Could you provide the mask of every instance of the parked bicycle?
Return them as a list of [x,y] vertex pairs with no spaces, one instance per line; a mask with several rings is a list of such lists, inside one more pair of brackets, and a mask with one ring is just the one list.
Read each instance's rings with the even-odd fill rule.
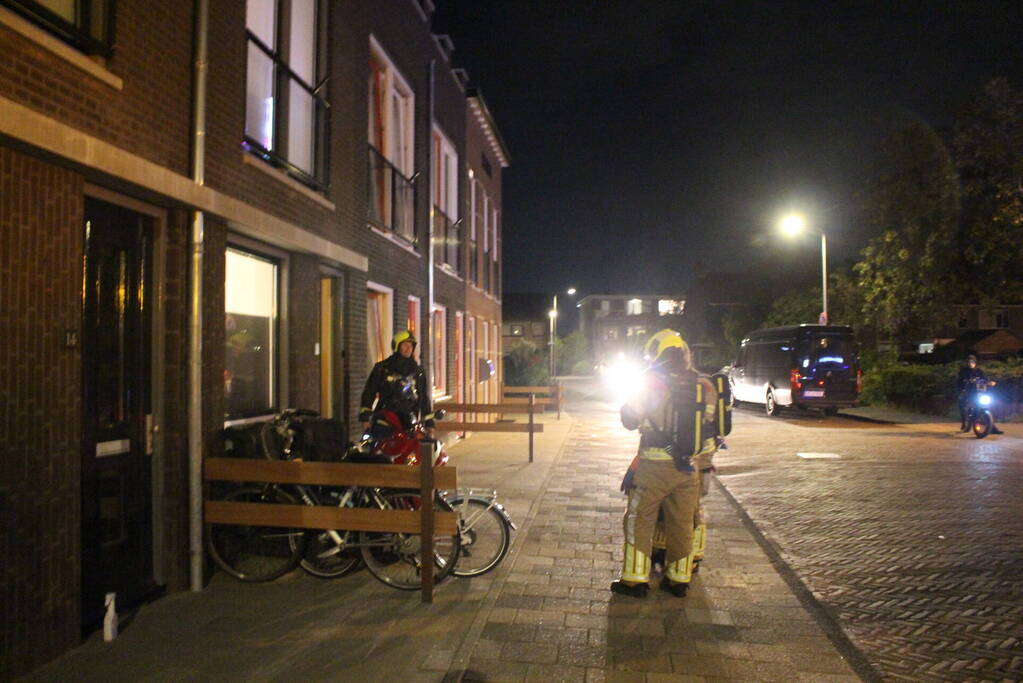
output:
[[[421,538],[415,534],[337,530],[314,531],[264,526],[209,524],[207,530],[208,547],[215,562],[230,575],[245,581],[267,581],[275,579],[300,565],[309,573],[324,577],[340,576],[353,570],[361,560],[376,579],[395,588],[413,590],[421,587]],[[336,506],[415,510],[420,509],[420,497],[417,492],[354,486],[336,487],[267,484],[263,485],[244,485],[227,493],[225,501]],[[336,448],[333,458],[326,458],[315,448],[317,425],[322,423],[313,411],[286,410],[264,425],[259,435],[265,457],[298,460],[313,455],[313,459],[341,459],[347,452]],[[460,546],[458,535],[434,537],[434,559],[437,582],[449,574],[457,562]],[[438,510],[450,512],[451,506],[438,496],[433,503]]]

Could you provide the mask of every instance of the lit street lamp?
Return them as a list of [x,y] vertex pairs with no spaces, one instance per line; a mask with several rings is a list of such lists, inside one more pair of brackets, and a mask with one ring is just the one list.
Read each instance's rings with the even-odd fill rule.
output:
[[[829,320],[828,315],[827,284],[827,255],[826,236],[823,230],[811,230],[820,234],[821,240],[822,286],[822,311],[820,319],[821,324],[827,325]],[[779,223],[781,231],[791,237],[797,236],[808,229],[806,219],[802,214],[792,213],[783,217]]]
[[[551,309],[548,314],[550,321],[549,348],[549,363],[550,375],[552,382],[556,375],[555,342],[557,335],[557,323],[558,313],[557,292],[553,297],[553,304]],[[569,296],[573,296],[577,293],[575,287],[570,287],[565,291]]]

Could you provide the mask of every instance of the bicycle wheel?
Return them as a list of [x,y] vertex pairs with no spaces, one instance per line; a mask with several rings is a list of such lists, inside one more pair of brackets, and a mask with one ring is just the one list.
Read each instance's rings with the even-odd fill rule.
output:
[[361,560],[358,551],[352,547],[356,534],[350,531],[335,531],[340,538],[340,544],[329,531],[313,531],[306,535],[305,549],[300,562],[302,569],[311,575],[323,578],[335,578],[346,575],[358,568]]
[[[239,525],[211,523],[206,525],[207,546],[214,562],[227,573],[241,581],[256,582],[270,581],[283,575],[297,566],[305,549],[304,530],[278,527]],[[269,503],[278,504],[297,504],[296,500],[289,494],[275,487],[244,486],[230,492],[220,500],[232,502]]]
[[[392,587],[403,590],[415,590],[422,587],[421,575],[422,564],[421,549],[421,536],[414,534],[379,532],[361,532],[359,543],[366,567],[375,578]],[[434,547],[435,582],[439,582],[451,572],[457,562],[459,554],[458,536],[438,536],[433,537]],[[420,495],[408,492],[382,492],[381,496],[384,509],[420,510]],[[436,511],[451,511],[451,506],[437,497],[434,502]]]
[[459,516],[459,529],[460,551],[458,561],[453,570],[454,575],[461,577],[470,577],[482,575],[492,570],[503,560],[510,547],[510,527],[505,519],[492,504],[480,499],[452,497],[447,499]]

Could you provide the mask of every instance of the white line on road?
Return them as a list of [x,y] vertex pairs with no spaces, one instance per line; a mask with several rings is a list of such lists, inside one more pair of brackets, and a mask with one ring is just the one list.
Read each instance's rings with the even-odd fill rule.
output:
[[808,459],[841,459],[841,454],[832,453],[810,452],[797,452],[796,455],[801,458]]

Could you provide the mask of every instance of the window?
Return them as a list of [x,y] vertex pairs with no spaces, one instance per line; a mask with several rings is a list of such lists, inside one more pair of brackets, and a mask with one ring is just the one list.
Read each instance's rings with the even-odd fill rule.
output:
[[246,20],[248,41],[246,115],[243,147],[308,184],[321,188],[326,186],[326,137],[328,104],[322,93],[323,79],[320,0],[248,0]]
[[626,302],[626,315],[641,315],[643,311],[643,303],[641,299],[631,299]]
[[412,180],[414,165],[414,94],[381,47],[371,37],[369,73],[369,110],[368,125],[370,184],[370,221],[379,227],[392,232],[408,242],[414,242],[416,238],[414,226],[414,196]]
[[111,55],[113,42],[113,0],[3,0],[2,4],[8,7],[87,54]]
[[480,281],[479,276],[478,230],[482,229],[483,217],[483,191],[479,182],[471,178],[471,204],[469,256],[469,267],[468,278],[471,283],[478,286]]
[[432,312],[432,322],[430,351],[433,389],[435,396],[445,395],[447,390],[446,379],[446,355],[447,351],[446,326],[446,307],[435,305]]
[[371,363],[376,363],[391,354],[390,343],[393,334],[392,328],[393,292],[388,288],[368,282],[367,295],[367,323],[368,345],[368,358]]
[[[418,340],[420,337],[420,326],[421,302],[419,298],[414,296],[408,296],[408,315],[406,325],[408,330],[410,330]],[[413,353],[415,359],[419,362],[420,356],[420,347],[417,343]]]
[[626,332],[626,337],[632,337],[645,336],[647,332],[645,326],[628,326]]
[[667,299],[660,299],[658,302],[658,313],[660,316],[669,315],[682,315],[684,308],[684,301]]
[[435,246],[435,261],[438,265],[445,264],[453,269],[457,273],[461,273],[461,228],[458,219],[458,158],[453,145],[439,129],[434,127],[432,141],[432,153],[433,171],[432,175],[433,227],[433,238]]
[[524,332],[524,326],[521,324],[512,324],[509,326],[510,330],[510,336],[523,336]]
[[978,327],[982,329],[1001,328],[1008,328],[1008,313],[1006,309],[986,310],[982,309],[979,313],[979,323]]
[[277,406],[279,338],[278,319],[279,291],[279,266],[276,261],[235,248],[228,248],[226,255],[225,292],[225,412],[228,419],[274,412]]
[[610,300],[600,300],[600,311],[605,314],[610,312]]
[[531,323],[531,328],[532,336],[536,337],[547,336],[547,326],[542,323],[535,322]]

